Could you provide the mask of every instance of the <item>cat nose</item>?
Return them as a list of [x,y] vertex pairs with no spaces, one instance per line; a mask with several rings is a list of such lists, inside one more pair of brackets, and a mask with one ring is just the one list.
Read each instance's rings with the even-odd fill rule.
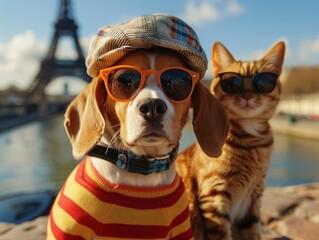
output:
[[242,98],[243,98],[248,101],[249,100],[253,98],[253,93],[251,92],[245,92],[242,94]]
[[138,111],[141,116],[147,121],[156,121],[160,120],[167,110],[167,106],[164,101],[163,101],[160,99],[146,99],[140,103],[138,107]]

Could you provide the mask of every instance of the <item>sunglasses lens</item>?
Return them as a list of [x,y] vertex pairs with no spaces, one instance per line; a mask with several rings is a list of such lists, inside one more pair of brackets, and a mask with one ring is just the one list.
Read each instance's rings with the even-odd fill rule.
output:
[[255,76],[253,79],[253,84],[254,90],[258,93],[265,94],[269,93],[273,91],[276,85],[276,80],[277,76],[273,74],[269,73],[260,73],[256,75]]
[[138,89],[139,89],[141,81],[141,76],[139,72],[133,69],[127,68],[122,68],[113,71],[109,74],[108,81],[108,87],[112,95],[116,98],[120,100],[127,100],[132,98],[136,94]]
[[222,89],[225,93],[232,94],[238,94],[242,92],[243,90],[243,78],[233,73],[226,73],[221,75],[220,76],[220,85]]
[[190,94],[192,90],[192,78],[189,73],[181,69],[171,69],[162,73],[160,77],[161,83],[163,90],[167,96],[171,99],[175,101],[181,101],[187,98]]

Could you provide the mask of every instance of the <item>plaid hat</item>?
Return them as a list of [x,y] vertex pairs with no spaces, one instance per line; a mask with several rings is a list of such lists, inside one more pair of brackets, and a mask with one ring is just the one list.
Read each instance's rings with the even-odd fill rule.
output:
[[102,27],[99,31],[93,38],[90,45],[88,55],[86,61],[87,71],[90,76],[94,77],[98,75],[100,70],[111,66],[115,63],[130,51],[138,49],[148,49],[156,47],[160,47],[172,50],[178,53],[190,68],[200,74],[201,78],[204,77],[207,67],[207,58],[199,42],[197,35],[191,27],[179,18],[173,16],[161,14],[154,14],[152,15],[146,15],[137,17],[128,22],[119,25]]

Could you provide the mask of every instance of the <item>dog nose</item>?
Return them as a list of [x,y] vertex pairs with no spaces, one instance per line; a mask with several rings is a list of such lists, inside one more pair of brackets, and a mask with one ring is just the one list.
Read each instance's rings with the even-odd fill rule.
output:
[[146,99],[139,104],[138,109],[139,113],[145,120],[150,121],[156,121],[160,119],[164,114],[167,110],[167,106],[164,101],[163,101],[160,99]]

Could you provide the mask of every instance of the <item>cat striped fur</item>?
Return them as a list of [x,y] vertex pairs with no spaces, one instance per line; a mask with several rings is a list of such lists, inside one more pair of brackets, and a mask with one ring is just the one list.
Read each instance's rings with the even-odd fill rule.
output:
[[[189,195],[189,204],[195,239],[204,240],[209,239],[234,240],[261,240],[260,227],[260,217],[261,197],[263,193],[265,179],[269,165],[274,140],[269,121],[275,112],[276,107],[280,98],[281,90],[280,82],[276,79],[276,85],[273,91],[267,94],[256,94],[252,87],[252,76],[261,72],[269,72],[280,75],[284,59],[285,46],[284,42],[279,42],[267,51],[259,61],[237,61],[227,49],[220,42],[213,44],[212,58],[214,75],[216,76],[211,85],[211,91],[227,110],[230,126],[228,135],[222,149],[222,154],[217,158],[210,158],[203,152],[198,144],[191,145],[178,156],[176,163],[177,171],[181,175]],[[244,90],[239,94],[228,94],[221,89],[219,75],[226,72],[233,72],[241,74],[244,78]],[[212,128],[206,131],[214,131]]]

